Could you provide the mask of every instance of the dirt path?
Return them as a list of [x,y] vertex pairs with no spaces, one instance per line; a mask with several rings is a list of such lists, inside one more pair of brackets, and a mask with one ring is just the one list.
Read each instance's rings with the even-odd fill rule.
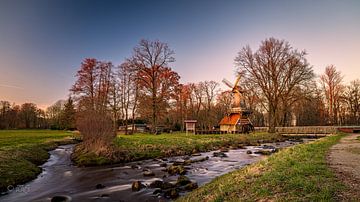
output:
[[360,137],[360,134],[351,134],[339,140],[341,141],[332,147],[327,158],[329,164],[332,169],[334,169],[337,176],[340,179],[351,189],[343,192],[339,194],[339,200],[350,201],[355,201],[360,200],[360,140],[356,138]]

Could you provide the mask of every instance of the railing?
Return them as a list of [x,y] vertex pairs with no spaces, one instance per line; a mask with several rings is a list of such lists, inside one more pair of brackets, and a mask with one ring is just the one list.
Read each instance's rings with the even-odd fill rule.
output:
[[[340,130],[343,131],[356,131],[360,130],[360,126],[298,126],[294,127],[276,127],[275,131],[278,133],[283,134],[329,134],[334,133]],[[255,127],[255,131],[262,132],[266,132],[268,131],[268,127]]]

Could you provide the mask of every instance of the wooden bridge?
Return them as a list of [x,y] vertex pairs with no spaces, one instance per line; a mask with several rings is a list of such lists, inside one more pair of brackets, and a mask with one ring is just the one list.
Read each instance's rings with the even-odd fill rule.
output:
[[[348,133],[360,133],[360,126],[298,126],[296,127],[276,127],[276,132],[282,134],[328,134],[335,133],[338,131],[340,131]],[[264,132],[268,131],[268,127],[255,127],[255,131]]]
[[340,131],[348,133],[360,133],[360,126],[339,126],[338,129]]

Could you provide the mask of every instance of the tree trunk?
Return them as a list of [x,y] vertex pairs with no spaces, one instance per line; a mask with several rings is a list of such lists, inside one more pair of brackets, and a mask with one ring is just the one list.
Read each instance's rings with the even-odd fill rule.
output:
[[276,131],[276,111],[275,107],[271,104],[269,106],[269,113],[268,117],[269,123],[269,128],[268,132],[271,133],[275,133]]
[[[150,131],[154,134],[156,134],[157,131],[156,130],[157,125],[156,124],[156,90],[154,86],[152,94],[152,131]],[[154,84],[155,86],[155,81]]]

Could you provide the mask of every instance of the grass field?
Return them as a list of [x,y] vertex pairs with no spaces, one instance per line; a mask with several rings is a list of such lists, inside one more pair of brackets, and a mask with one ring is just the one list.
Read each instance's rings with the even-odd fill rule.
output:
[[10,185],[14,186],[14,185],[22,183],[34,178],[42,171],[38,166],[46,161],[49,156],[47,151],[54,148],[59,144],[71,143],[74,141],[70,139],[74,134],[70,132],[44,130],[0,130],[0,190],[3,191]]
[[180,133],[174,133],[170,134],[164,134],[158,135],[146,134],[124,135],[118,135],[114,143],[116,147],[117,153],[112,160],[99,156],[95,156],[94,154],[82,154],[79,150],[73,159],[78,165],[95,165],[122,162],[126,162],[154,158],[182,155],[213,150],[215,150],[221,147],[228,147],[232,146],[236,148],[240,145],[256,145],[260,142],[272,142],[284,139],[279,135],[275,134],[261,133],[250,134],[246,135],[242,134],[225,134],[199,135]]
[[[217,178],[210,183],[190,193],[178,201],[256,201],[261,200],[268,201],[335,201],[336,192],[346,188],[338,182],[328,167],[325,159],[326,153],[331,146],[338,142],[342,135],[337,135],[324,138],[309,144],[300,145],[283,150],[258,163]],[[81,154],[77,156],[77,163],[81,165],[88,165],[121,162],[188,154],[212,150],[224,147],[238,147],[242,145],[256,145],[260,143],[279,141],[283,139],[280,135],[263,133],[258,133],[247,135],[228,134],[224,135],[198,135],[179,133],[154,135],[147,134],[119,135],[114,142],[118,153],[117,158],[111,160],[87,154]],[[72,143],[73,132],[38,130],[7,130],[0,132],[0,189],[5,191],[7,186],[23,183],[33,178],[42,171],[38,166],[47,160],[48,156],[47,151],[61,144]]]
[[214,201],[337,201],[336,196],[336,192],[346,188],[338,182],[335,176],[328,167],[326,161],[326,154],[330,147],[338,142],[342,135],[337,135],[324,138],[309,144],[300,145],[282,150],[269,158],[260,162],[219,177],[214,180],[210,183],[190,193],[184,197],[179,199],[180,202]]

